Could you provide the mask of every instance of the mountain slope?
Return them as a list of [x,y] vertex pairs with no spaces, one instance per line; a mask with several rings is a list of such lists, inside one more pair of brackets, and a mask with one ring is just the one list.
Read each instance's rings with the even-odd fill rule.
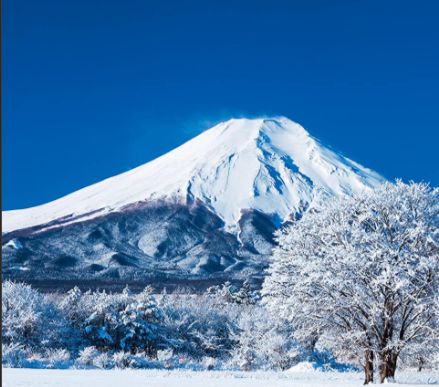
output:
[[273,244],[273,233],[282,223],[298,216],[310,206],[317,191],[322,191],[329,195],[350,195],[365,189],[371,189],[383,180],[380,176],[322,145],[299,125],[283,117],[253,119],[235,119],[221,123],[174,150],[144,165],[85,188],[47,204],[23,210],[7,211],[3,213],[3,273],[7,277],[31,280],[36,278],[69,279],[73,278],[148,279],[160,277],[196,278],[207,277],[241,278],[262,275]]
[[63,223],[97,217],[134,203],[159,199],[199,199],[223,219],[229,228],[235,227],[240,217],[241,210],[250,208],[275,215],[282,222],[292,213],[301,209],[303,203],[311,201],[316,186],[332,194],[351,194],[377,185],[382,179],[379,175],[326,148],[313,138],[299,125],[285,118],[281,117],[273,119],[234,119],[221,123],[167,154],[137,168],[85,188],[47,204],[27,209],[3,212],[3,233],[48,223],[59,219]]

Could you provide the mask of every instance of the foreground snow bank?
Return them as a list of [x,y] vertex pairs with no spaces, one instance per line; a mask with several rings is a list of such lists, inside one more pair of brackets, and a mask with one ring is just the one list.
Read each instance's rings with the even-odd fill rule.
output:
[[[69,387],[100,387],[129,385],[131,387],[151,386],[156,387],[190,387],[221,386],[234,387],[265,386],[276,387],[298,386],[309,387],[340,387],[361,386],[363,381],[361,373],[320,372],[316,371],[293,372],[247,372],[203,371],[199,372],[189,371],[130,370],[71,370],[23,369],[3,368],[3,387],[35,387],[39,386],[52,387],[58,386]],[[439,382],[439,373],[404,373],[399,375],[397,384],[393,384],[395,387],[399,385],[418,387],[424,385],[435,384]]]

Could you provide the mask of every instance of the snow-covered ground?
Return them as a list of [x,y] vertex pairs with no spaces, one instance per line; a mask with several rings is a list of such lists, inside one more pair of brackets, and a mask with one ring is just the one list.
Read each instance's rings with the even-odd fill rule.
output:
[[[272,387],[292,387],[296,386],[311,387],[340,387],[361,386],[363,381],[361,373],[320,372],[316,371],[258,372],[242,372],[204,371],[200,372],[188,371],[131,370],[68,370],[16,369],[4,368],[3,373],[3,387],[10,387],[56,387],[62,386],[67,387],[95,387],[120,386],[139,387],[143,386],[164,387],[212,387],[216,386],[239,387],[257,386]],[[439,384],[439,373],[408,373],[399,374],[397,384],[392,385],[416,386]]]

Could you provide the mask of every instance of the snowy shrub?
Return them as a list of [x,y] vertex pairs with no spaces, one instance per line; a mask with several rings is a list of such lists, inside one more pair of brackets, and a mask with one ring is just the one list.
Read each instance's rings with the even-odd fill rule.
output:
[[18,344],[2,344],[2,365],[6,367],[19,368],[67,368],[71,366],[70,355],[68,351],[61,349],[49,349],[43,352],[39,352],[35,349]]
[[172,368],[176,364],[176,360],[173,354],[173,353],[172,349],[166,349],[164,350],[159,350],[157,353],[157,360],[166,368]]
[[131,353],[131,352],[118,351],[113,354],[112,359],[115,368],[125,369],[126,368],[139,368],[137,369],[146,368],[160,368],[160,363],[154,360],[151,360],[149,356],[144,352]]
[[171,349],[168,349],[164,350],[159,350],[157,353],[157,360],[163,362],[165,362],[169,360],[173,357],[173,352]]
[[272,319],[264,308],[260,307],[253,307],[246,310],[242,313],[237,322],[238,330],[234,336],[237,342],[235,347],[232,352],[232,356],[231,363],[246,371],[257,369],[271,369],[284,370],[290,367],[294,362],[299,360],[300,351],[289,336],[291,333],[287,328],[286,324],[282,321]]
[[28,368],[49,368],[49,364],[46,358],[44,353],[38,352],[37,350],[29,349],[28,347],[27,352],[27,363],[25,367]]
[[114,367],[114,363],[112,358],[109,353],[105,352],[101,353],[99,353],[93,360],[93,366],[94,366],[101,369],[110,369]]
[[131,368],[132,368],[133,365],[132,356],[131,354],[123,351],[119,351],[115,353],[114,353],[112,357],[113,362],[115,367],[120,369]]
[[2,365],[5,367],[19,368],[26,367],[28,363],[27,359],[28,353],[23,345],[12,343],[8,344],[2,344]]
[[90,347],[86,347],[79,352],[79,356],[76,360],[76,365],[79,367],[93,367],[95,359],[100,355],[100,352],[93,346],[88,346]]
[[109,369],[114,368],[114,363],[112,354],[108,352],[101,352],[94,347],[93,346],[89,346],[80,351],[79,355],[75,362],[75,366],[79,368],[92,368]]
[[212,370],[216,368],[218,362],[217,359],[216,359],[212,357],[204,357],[202,360],[202,364],[206,370]]
[[71,364],[70,358],[70,354],[67,350],[63,349],[50,349],[46,351],[44,358],[47,363],[47,368],[68,368]]

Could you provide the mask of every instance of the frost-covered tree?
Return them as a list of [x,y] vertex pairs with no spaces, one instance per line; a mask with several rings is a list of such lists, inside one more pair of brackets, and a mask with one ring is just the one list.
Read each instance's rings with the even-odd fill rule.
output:
[[164,338],[162,325],[164,316],[155,299],[151,293],[151,289],[147,287],[130,302],[121,313],[121,317],[124,336],[120,342],[121,348],[133,352],[141,350],[146,352],[151,357],[156,357],[158,350],[163,348],[167,340]]
[[82,298],[82,293],[80,289],[76,286],[68,291],[66,295],[62,300],[60,304],[60,307],[65,316],[70,322],[74,326],[79,326],[83,322],[84,316],[82,308],[81,310],[82,302],[81,304]]
[[238,313],[236,304],[218,303],[216,297],[201,295],[203,296],[197,296],[177,295],[179,296],[167,297],[161,302],[165,313],[165,324],[168,334],[170,348],[176,353],[192,357],[196,359],[200,359],[204,357],[226,358],[235,345],[234,333],[236,330],[236,321]]
[[[100,349],[123,350],[131,352],[144,351],[150,356],[155,357],[158,350],[164,346],[165,339],[162,332],[162,326],[163,315],[150,288],[146,288],[139,295],[133,295],[127,287],[121,294],[108,294],[104,292],[98,292],[86,295],[82,297],[83,304],[81,309],[86,311],[86,316],[82,325],[82,331],[90,343]],[[72,298],[72,292],[68,297]]]
[[252,291],[250,287],[250,283],[246,280],[245,280],[242,285],[242,286],[236,294],[234,294],[234,302],[238,304],[248,305],[252,305],[256,303],[257,298],[255,294],[256,293]]
[[2,338],[5,343],[18,342],[34,342],[41,333],[42,323],[44,316],[44,299],[42,295],[28,285],[16,283],[9,281],[5,281],[2,287]]
[[74,336],[67,325],[64,318],[54,304],[48,301],[46,297],[30,286],[22,283],[15,283],[11,281],[5,281],[2,285],[2,341],[6,344],[19,344],[29,347],[40,347],[42,343],[50,346],[57,347],[68,344],[64,341],[68,340]]
[[257,292],[251,290],[249,281],[245,280],[242,285],[241,288],[237,289],[228,281],[227,281],[220,286],[216,285],[212,286],[207,289],[205,294],[213,299],[216,299],[217,302],[221,304],[238,304],[249,305],[254,304],[258,301],[258,297]]
[[90,343],[100,349],[120,349],[120,342],[124,335],[121,313],[125,310],[130,300],[129,291],[125,290],[120,294],[107,294],[105,291],[101,292],[92,293],[84,297],[84,307],[87,314],[81,328],[84,336]]
[[234,301],[234,288],[232,284],[228,281],[226,281],[222,286],[220,291],[220,295],[221,295],[225,302],[229,303],[233,303]]
[[277,233],[278,246],[275,250],[269,273],[263,286],[263,295],[268,307],[291,321],[295,329],[295,337],[299,340],[308,340],[313,337],[319,337],[320,344],[330,347],[336,355],[344,360],[360,360],[365,370],[365,384],[373,380],[374,363],[379,363],[380,382],[394,377],[398,358],[420,344],[431,346],[437,345],[438,295],[439,247],[439,190],[430,188],[427,184],[404,183],[398,180],[395,184],[386,183],[375,190],[350,198],[327,200],[316,210],[307,212],[301,220]]

